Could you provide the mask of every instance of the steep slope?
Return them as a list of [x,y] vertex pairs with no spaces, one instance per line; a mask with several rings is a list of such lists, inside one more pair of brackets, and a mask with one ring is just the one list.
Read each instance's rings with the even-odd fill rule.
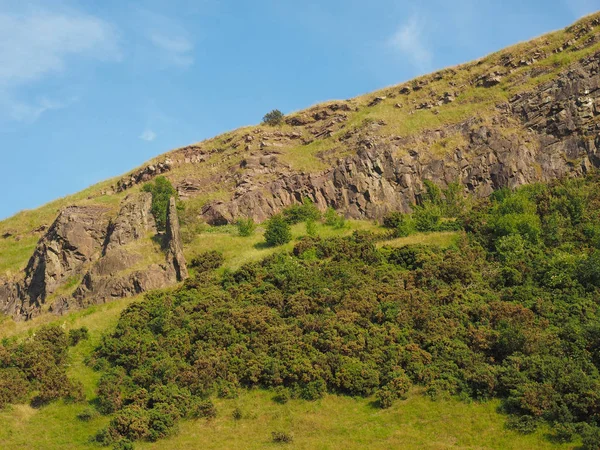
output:
[[352,219],[380,219],[387,211],[407,211],[420,200],[425,179],[443,186],[455,181],[477,196],[486,196],[496,189],[569,176],[581,176],[600,164],[600,75],[600,14],[594,14],[568,28],[510,48],[469,64],[441,71],[355,99],[325,103],[287,116],[283,125],[247,127],[165,154],[124,176],[35,211],[25,212],[0,223],[0,267],[5,280],[0,282],[0,311],[13,316],[29,318],[49,308],[55,313],[166,285],[182,279],[181,244],[173,243],[167,259],[151,238],[156,235],[148,210],[148,199],[138,195],[140,185],[162,173],[173,183],[191,216],[212,225],[224,225],[244,215],[260,222],[284,208],[309,196],[321,209],[332,206]]

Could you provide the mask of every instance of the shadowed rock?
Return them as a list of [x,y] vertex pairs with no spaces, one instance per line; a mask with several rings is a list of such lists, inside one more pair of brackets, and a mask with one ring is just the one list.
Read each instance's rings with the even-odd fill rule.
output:
[[171,196],[167,213],[166,237],[165,235],[167,246],[167,262],[173,266],[178,281],[181,281],[188,277],[188,273],[185,258],[183,254],[183,248],[180,233],[180,228],[177,213],[175,199]]

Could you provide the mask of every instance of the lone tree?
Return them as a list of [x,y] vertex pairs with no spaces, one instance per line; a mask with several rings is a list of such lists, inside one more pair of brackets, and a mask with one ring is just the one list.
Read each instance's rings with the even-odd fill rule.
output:
[[281,214],[277,214],[272,217],[267,223],[265,232],[264,236],[266,241],[268,245],[274,246],[281,245],[290,242],[292,238],[290,225],[286,222],[284,218]]
[[267,113],[263,118],[263,123],[271,126],[275,126],[281,124],[283,120],[284,116],[284,115],[280,110],[276,109],[275,109]]

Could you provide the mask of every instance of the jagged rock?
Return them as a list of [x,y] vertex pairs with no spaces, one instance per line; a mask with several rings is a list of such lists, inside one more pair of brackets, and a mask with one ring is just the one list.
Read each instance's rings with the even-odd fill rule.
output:
[[115,220],[110,224],[104,248],[104,254],[113,249],[143,237],[152,232],[156,233],[156,227],[154,218],[151,212],[152,194],[147,192],[140,192],[142,193],[127,196],[124,200],[124,204],[121,208]]
[[368,105],[370,108],[379,104],[387,98],[386,96],[379,96],[381,97],[375,97]]
[[148,181],[156,176],[167,172],[171,170],[173,166],[173,162],[168,158],[163,161],[155,165],[153,164],[148,165],[136,171],[128,177],[123,178],[117,182],[116,192],[121,192],[137,184]]
[[[26,269],[24,280],[0,283],[0,311],[16,318],[28,319],[40,313],[43,305],[48,303],[49,311],[59,313],[97,303],[103,303],[111,299],[138,294],[147,290],[168,286],[188,276],[183,254],[174,200],[170,204],[165,244],[167,248],[165,264],[151,264],[138,270],[130,270],[143,262],[143,257],[135,250],[129,250],[128,245],[156,232],[155,222],[151,212],[151,193],[138,193],[126,197],[117,215],[111,221],[109,208],[82,206],[66,207],[59,215],[47,232],[40,240]],[[55,290],[67,280],[80,276],[83,280],[71,296],[63,295],[50,304],[49,299]]]
[[169,202],[169,207],[167,212],[166,240],[168,245],[167,252],[167,262],[172,265],[175,271],[178,282],[188,278],[188,273],[185,258],[183,254],[183,248],[180,235],[180,229],[175,200],[172,196]]
[[59,215],[46,234],[39,242],[25,270],[25,277],[24,284],[28,299],[25,310],[39,307],[52,292],[68,278],[82,273],[86,264],[90,263],[101,255],[107,227],[109,221],[108,208],[85,206],[73,206],[64,209]]
[[491,74],[487,74],[481,77],[476,81],[476,85],[478,86],[487,88],[495,86],[501,83],[502,78],[499,74],[495,73]]

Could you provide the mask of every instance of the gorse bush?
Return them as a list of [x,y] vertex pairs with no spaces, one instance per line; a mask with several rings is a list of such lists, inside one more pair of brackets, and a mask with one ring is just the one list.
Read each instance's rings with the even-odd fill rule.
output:
[[[73,401],[79,401],[83,397],[81,385],[68,379],[66,372],[69,341],[67,334],[58,326],[52,325],[40,328],[32,338],[20,343],[9,343],[0,345],[0,409],[8,404],[30,400],[37,406],[61,398]],[[34,398],[30,398],[34,392],[38,393]]]
[[78,329],[74,329],[69,331],[68,335],[69,343],[70,346],[74,346],[78,344],[79,342],[83,340],[87,340],[89,336],[89,332],[87,326],[86,328],[85,326]]
[[145,192],[150,192],[152,195],[152,203],[151,210],[156,222],[157,229],[160,231],[164,231],[166,229],[167,213],[170,198],[176,196],[177,192],[167,178],[163,176],[157,176],[154,180],[154,182],[144,184],[142,190]]
[[214,250],[204,252],[194,257],[190,262],[190,266],[200,273],[219,268],[224,262],[224,257],[222,253]]
[[284,114],[279,110],[275,109],[264,115],[262,123],[267,125],[274,126],[278,125],[282,123],[284,118]]

